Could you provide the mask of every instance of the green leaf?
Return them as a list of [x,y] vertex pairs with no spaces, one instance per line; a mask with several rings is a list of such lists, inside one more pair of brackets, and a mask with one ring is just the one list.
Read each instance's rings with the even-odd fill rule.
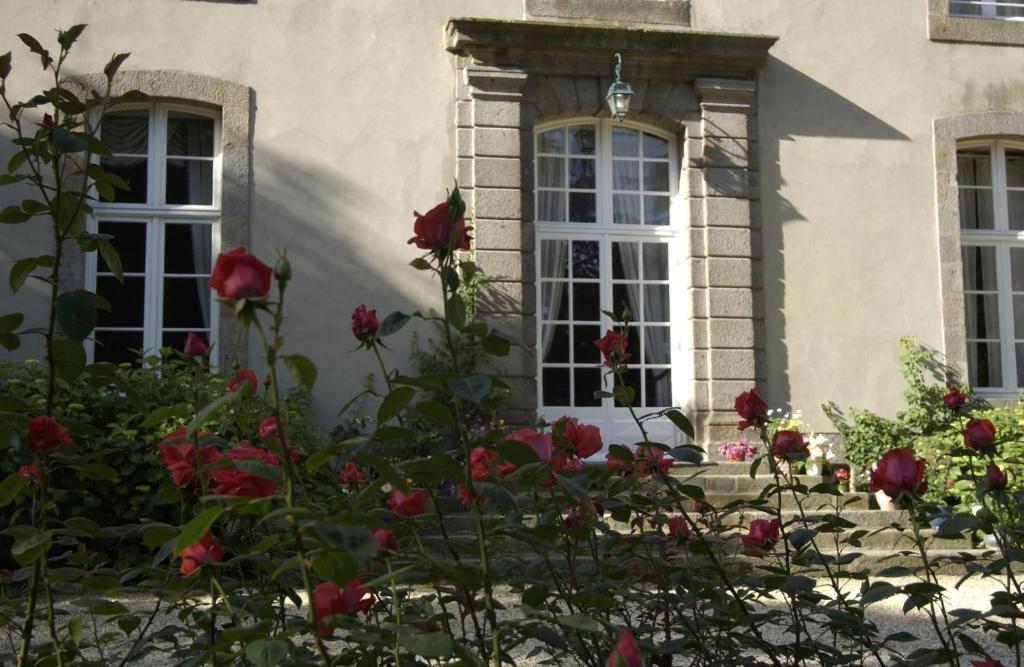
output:
[[377,335],[382,338],[389,336],[397,332],[406,325],[412,316],[401,312],[396,311],[391,313],[385,318],[381,324]]
[[51,539],[53,535],[53,531],[45,531],[30,535],[19,540],[11,547],[11,554],[17,557],[23,555],[27,554],[41,547]]
[[456,424],[455,419],[448,407],[438,401],[426,400],[419,403],[415,406],[415,412],[419,415],[437,424],[450,428],[454,428]]
[[[370,530],[362,527],[335,523],[317,523],[314,530],[324,543],[334,551],[349,554],[360,564],[375,555],[379,549],[378,543]],[[343,584],[352,577],[336,583]]]
[[515,499],[509,491],[502,486],[490,483],[477,481],[479,482],[474,482],[474,490],[484,494],[484,496],[496,506],[513,509],[517,507]]
[[70,49],[70,48],[78,38],[86,27],[86,24],[77,24],[64,31],[58,31],[58,43],[66,50]]
[[271,480],[279,484],[282,480],[281,471],[278,466],[271,465],[255,458],[246,459],[238,459],[233,462],[234,467],[250,474]]
[[400,472],[416,483],[433,486],[445,481],[459,480],[463,478],[464,468],[452,457],[444,453],[436,452],[428,458],[417,459],[400,464]]
[[447,381],[448,387],[458,396],[463,399],[472,403],[480,403],[489,394],[492,384],[492,380],[491,376],[478,374],[469,376],[452,378]]
[[16,472],[8,475],[0,484],[0,508],[10,504],[19,493],[27,484],[28,480]]
[[165,524],[158,524],[149,526],[143,528],[143,542],[149,549],[153,549],[163,545],[176,538],[178,532],[176,528]]
[[53,134],[54,144],[60,153],[76,153],[86,151],[88,144],[86,140],[77,133],[73,133],[59,126],[53,127]]
[[[32,217],[26,213],[18,206],[10,205],[0,211],[0,224],[17,224],[25,222]],[[24,154],[20,152],[11,157],[11,162],[14,162],[16,157]]]
[[169,406],[162,406],[151,412],[141,424],[143,428],[152,428],[161,424],[170,419],[185,417],[191,413],[191,410],[187,404],[178,404]]
[[14,331],[21,325],[24,320],[24,315],[21,313],[11,313],[11,314],[0,316],[0,333],[9,333]]
[[104,73],[108,81],[112,80],[116,74],[118,70],[125,60],[129,57],[130,53],[119,53],[114,55],[104,68]]
[[448,658],[453,652],[453,643],[451,638],[443,632],[427,633],[420,633],[402,629],[399,635],[399,642],[400,646],[411,653],[421,657],[430,658]]
[[104,261],[109,268],[109,271],[114,274],[118,281],[123,283],[123,267],[118,254],[113,244],[108,240],[100,237],[96,242],[98,250]]
[[512,463],[517,466],[521,466],[536,463],[540,460],[536,452],[525,442],[510,440],[506,440],[497,444],[496,448],[501,458]]
[[952,539],[959,538],[965,530],[972,530],[978,526],[978,521],[976,517],[969,513],[959,513],[942,522],[937,531],[935,531],[935,537],[943,539]]
[[582,614],[573,614],[561,616],[556,619],[559,624],[573,629],[591,632],[597,632],[602,630],[601,625],[597,620],[590,616]]
[[5,79],[9,74],[11,70],[12,59],[12,55],[10,51],[0,55],[0,80]]
[[47,213],[49,213],[49,206],[42,202],[31,199],[24,199],[21,204],[21,208],[27,213],[31,215],[37,215]]
[[509,354],[511,346],[511,341],[507,338],[499,334],[492,333],[481,340],[481,346],[485,351],[494,356],[500,357],[504,357]]
[[307,393],[311,393],[318,376],[318,371],[316,366],[310,359],[303,355],[299,354],[283,355],[281,359],[293,377]]
[[453,294],[449,299],[447,312],[450,323],[456,329],[461,331],[465,327],[467,314],[467,308],[464,299],[458,294]]
[[324,580],[333,582],[339,586],[343,586],[358,574],[358,564],[351,554],[345,551],[334,551],[316,556],[312,561],[312,567],[315,573]]
[[82,633],[82,616],[75,616],[66,624],[66,629],[69,637],[73,645],[77,646],[81,643]]
[[18,335],[11,333],[0,333],[0,345],[9,351],[13,351],[19,348],[21,343],[21,339]]
[[416,390],[410,387],[401,386],[394,389],[383,399],[377,413],[377,424],[381,426],[400,413],[411,400],[415,396]]
[[673,423],[679,429],[692,439],[695,437],[695,432],[694,427],[690,420],[677,409],[667,410],[665,414]]
[[80,473],[83,478],[93,480],[101,481],[116,482],[119,478],[117,471],[109,465],[97,462],[90,462],[92,463],[78,464],[71,466],[74,470]]
[[173,552],[176,557],[182,550],[200,540],[211,528],[224,511],[224,507],[212,507],[203,511],[191,520],[182,530],[174,544]]
[[58,376],[66,381],[73,381],[81,375],[86,365],[86,354],[81,342],[68,339],[62,339],[53,342],[54,360]]
[[209,420],[232,403],[239,401],[243,392],[241,391],[234,391],[226,394],[213,401],[197,414],[197,416],[188,424],[188,433],[194,433]]
[[379,456],[365,452],[359,454],[357,458],[364,463],[376,470],[382,479],[388,483],[404,492],[408,492],[408,484],[404,476],[399,473],[387,460]]
[[245,649],[246,657],[257,667],[276,667],[284,662],[284,660],[287,655],[289,646],[286,641],[279,639],[261,639],[248,644]]
[[428,270],[432,268],[430,263],[424,257],[418,257],[410,262],[410,266],[418,270]]
[[49,55],[48,51],[42,47],[40,43],[32,36],[26,33],[21,33],[17,35],[25,45],[34,53],[40,56],[43,69],[45,69],[52,63],[52,59]]
[[97,319],[97,309],[92,300],[85,298],[78,292],[66,292],[57,297],[55,306],[57,318],[63,331],[68,338],[77,341],[82,341],[90,335],[95,327]]

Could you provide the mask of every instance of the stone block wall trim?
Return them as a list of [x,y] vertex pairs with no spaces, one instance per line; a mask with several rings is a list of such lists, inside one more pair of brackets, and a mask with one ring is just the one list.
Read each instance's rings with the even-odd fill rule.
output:
[[963,282],[960,245],[959,196],[956,181],[956,158],[957,142],[973,138],[1000,136],[1024,137],[1024,112],[981,112],[936,119],[933,124],[937,203],[936,209],[939,241],[940,283],[942,297],[944,353],[947,364],[963,378],[967,378],[966,323],[964,309]]
[[691,23],[690,1],[686,0],[524,0],[524,18],[564,20],[591,23],[605,23],[631,25],[643,24],[667,27],[688,27]]
[[949,16],[949,0],[928,0],[928,38],[933,41],[946,42],[961,42],[1013,46],[1024,46],[1024,23],[1005,19],[979,18]]

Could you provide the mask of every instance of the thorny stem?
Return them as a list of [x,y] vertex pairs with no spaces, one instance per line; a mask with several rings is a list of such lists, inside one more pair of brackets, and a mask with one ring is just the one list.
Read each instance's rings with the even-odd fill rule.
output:
[[[929,608],[929,616],[938,639],[948,654],[951,667],[956,667],[959,660],[959,654],[956,648],[956,643],[951,634],[948,640],[943,634],[938,622],[935,607],[934,596],[929,592],[928,604]],[[914,535],[914,540],[923,564],[926,580],[937,587],[941,588],[931,567],[917,521],[911,516],[911,524]],[[940,591],[939,596],[940,608],[947,631],[949,632],[949,621],[947,616],[943,599]]]

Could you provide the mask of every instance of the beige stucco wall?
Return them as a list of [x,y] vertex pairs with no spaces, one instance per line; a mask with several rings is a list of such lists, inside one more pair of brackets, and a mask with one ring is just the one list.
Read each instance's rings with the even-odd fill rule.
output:
[[[407,245],[412,209],[431,206],[450,184],[454,165],[453,62],[443,47],[443,26],[451,16],[522,17],[522,0],[259,0],[253,4],[175,0],[0,0],[0,14],[6,18],[0,50],[15,50],[14,95],[27,95],[38,66],[13,35],[23,31],[46,37],[58,26],[90,22],[72,64],[96,71],[114,50],[130,50],[129,69],[178,69],[222,78],[251,87],[255,91],[254,198],[250,235],[253,252],[270,259],[276,246],[287,245],[295,267],[288,345],[312,357],[322,369],[317,404],[326,421],[372,369],[365,355],[349,354],[348,315],[362,301],[384,312],[436,303],[435,288],[406,266],[416,252]],[[758,138],[764,258],[767,395],[773,405],[802,409],[813,428],[829,428],[816,406],[825,399],[890,412],[898,409],[902,388],[897,378],[896,340],[908,334],[941,349],[943,341],[931,121],[974,110],[1024,110],[1024,48],[930,42],[924,0],[693,0],[692,20],[699,29],[779,35],[759,82]],[[28,253],[45,239],[24,227],[0,229],[0,265]],[[14,300],[1,282],[0,311],[27,307],[32,287]]]

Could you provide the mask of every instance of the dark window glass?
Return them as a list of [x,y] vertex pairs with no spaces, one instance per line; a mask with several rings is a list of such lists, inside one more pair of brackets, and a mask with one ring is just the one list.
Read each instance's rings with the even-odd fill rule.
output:
[[125,277],[123,285],[116,278],[100,276],[96,279],[97,293],[108,300],[111,305],[111,311],[99,310],[97,324],[102,327],[126,327],[143,326],[145,298],[145,279],[141,277]]
[[209,274],[211,270],[212,253],[211,226],[203,224],[167,224],[165,228],[165,251],[164,268],[166,274]]
[[169,111],[168,116],[167,155],[178,156],[213,157],[214,153],[213,141],[214,133],[214,121],[210,118],[178,111]]
[[543,379],[543,394],[542,401],[544,405],[551,406],[566,406],[570,405],[570,394],[569,369],[565,368],[545,368],[542,373]]
[[[124,273],[145,273],[146,241],[147,227],[145,223],[116,222],[100,221],[98,225],[98,233],[112,235],[111,242],[118,254]],[[98,272],[103,273],[111,271],[102,256],[97,252]]]
[[120,177],[128,184],[128,190],[115,189],[115,196],[113,202],[118,203],[147,203],[147,181],[148,167],[146,158],[129,158],[114,157],[100,159],[103,169]]
[[213,183],[213,162],[206,160],[168,159],[167,164],[166,187],[166,203],[174,205],[212,205]]
[[209,324],[210,293],[207,278],[164,278],[163,326],[169,328],[207,328]]
[[110,331],[96,330],[95,335],[94,360],[97,362],[126,363],[138,363],[140,359],[138,352],[143,347],[143,335],[141,331]]
[[594,393],[601,390],[601,369],[597,368],[586,368],[580,369],[578,368],[574,370],[575,385],[575,405],[579,407],[597,407],[601,405],[601,399],[594,396]]

